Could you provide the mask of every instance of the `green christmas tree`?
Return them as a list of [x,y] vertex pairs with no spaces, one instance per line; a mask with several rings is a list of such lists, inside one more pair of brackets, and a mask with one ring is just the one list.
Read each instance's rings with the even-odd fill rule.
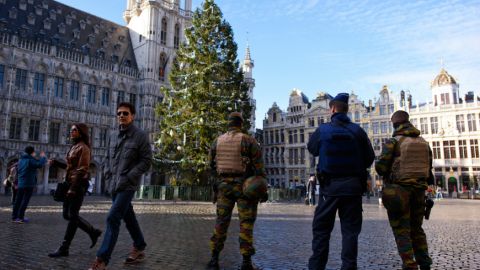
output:
[[174,175],[177,183],[183,185],[206,184],[210,173],[208,156],[210,147],[216,137],[227,130],[227,122],[228,114],[233,111],[242,111],[245,121],[244,129],[248,130],[250,126],[249,121],[252,107],[249,102],[248,86],[245,82],[237,58],[237,46],[234,40],[232,28],[223,18],[221,11],[213,0],[205,0],[202,6],[193,13],[192,26],[185,30],[186,43],[181,45],[178,51],[169,77],[171,88],[161,88],[164,97],[163,102],[157,108],[157,112],[160,119],[160,131],[156,143],[157,151],[156,158],[158,169],[167,175]]

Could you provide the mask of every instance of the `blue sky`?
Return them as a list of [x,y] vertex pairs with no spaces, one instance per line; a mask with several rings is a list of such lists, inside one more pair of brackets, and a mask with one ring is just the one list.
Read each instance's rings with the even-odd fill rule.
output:
[[[440,71],[443,62],[446,70],[458,80],[462,97],[468,90],[480,95],[480,0],[407,0],[403,1],[389,0],[360,0],[350,1],[328,0],[217,0],[226,20],[232,25],[239,48],[239,58],[243,59],[248,39],[255,64],[254,76],[256,80],[255,97],[257,101],[257,128],[261,128],[263,117],[274,101],[283,109],[287,108],[290,91],[297,87],[312,100],[320,90],[334,95],[339,92],[355,92],[366,102],[377,95],[384,84],[397,93],[402,89],[412,91],[414,102],[423,102],[430,99],[430,83]],[[125,8],[126,0],[61,0],[61,2],[123,25],[122,13]],[[199,7],[202,0],[193,0],[194,8]]]

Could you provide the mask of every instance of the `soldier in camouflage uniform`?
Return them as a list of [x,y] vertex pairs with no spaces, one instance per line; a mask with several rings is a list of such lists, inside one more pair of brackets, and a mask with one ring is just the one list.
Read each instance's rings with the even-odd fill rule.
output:
[[432,261],[429,255],[426,237],[422,226],[425,210],[425,191],[429,185],[433,184],[433,177],[431,172],[432,162],[432,154],[427,142],[420,135],[420,131],[410,123],[408,112],[398,111],[393,114],[391,119],[395,130],[391,139],[383,146],[382,153],[375,165],[376,172],[384,178],[384,186],[382,198],[383,203],[387,210],[390,224],[392,228],[403,265],[402,269],[420,269],[425,270],[430,268]]
[[239,237],[240,247],[240,251],[243,257],[242,270],[258,269],[252,263],[251,256],[255,254],[255,250],[253,246],[253,229],[257,214],[257,210],[258,200],[247,198],[243,193],[243,184],[246,178],[253,175],[257,176],[266,177],[265,173],[260,146],[254,138],[241,132],[243,122],[243,118],[240,113],[234,112],[229,115],[229,128],[228,132],[218,137],[214,142],[210,152],[211,168],[217,175],[219,179],[214,188],[216,192],[217,217],[213,235],[210,241],[210,245],[212,253],[212,257],[208,265],[210,269],[218,269],[219,265],[218,261],[220,252],[223,248],[235,203],[237,203],[238,212],[240,221],[240,233]]

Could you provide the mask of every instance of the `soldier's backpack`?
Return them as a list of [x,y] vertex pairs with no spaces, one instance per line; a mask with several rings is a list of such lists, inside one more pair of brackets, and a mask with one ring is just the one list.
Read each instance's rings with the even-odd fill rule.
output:
[[430,167],[429,148],[428,143],[422,137],[418,137],[396,136],[397,142],[395,149],[395,158],[392,167],[392,177],[394,182],[397,180],[428,178]]

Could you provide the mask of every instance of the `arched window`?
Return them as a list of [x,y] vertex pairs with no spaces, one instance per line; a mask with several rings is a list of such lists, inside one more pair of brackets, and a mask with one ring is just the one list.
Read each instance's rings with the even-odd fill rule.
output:
[[167,33],[167,21],[165,17],[163,19],[162,17],[161,26],[161,44],[166,45]]
[[159,68],[159,80],[164,81],[165,79],[165,74],[168,61],[168,60],[165,53],[161,53],[160,57]]
[[180,34],[180,28],[179,24],[177,24],[175,25],[174,40],[174,48],[177,49],[179,48]]

